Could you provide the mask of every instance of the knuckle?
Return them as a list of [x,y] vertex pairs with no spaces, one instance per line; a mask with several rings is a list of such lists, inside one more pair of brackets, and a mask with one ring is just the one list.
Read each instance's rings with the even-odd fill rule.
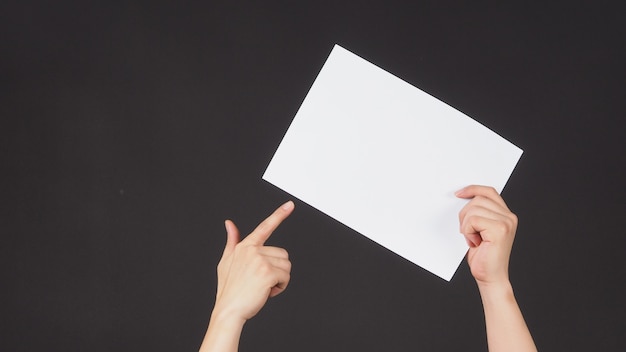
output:
[[472,214],[471,213],[466,215],[466,221],[471,224],[475,224],[479,221],[480,217],[478,215]]
[[513,213],[510,213],[510,218],[513,226],[516,227],[519,221],[519,219],[517,215]]
[[266,219],[259,224],[256,229],[256,232],[266,232],[270,225],[269,224],[269,219]]
[[273,270],[272,266],[266,261],[264,260],[259,260],[259,262],[257,266],[257,270],[260,275],[265,276],[271,273]]
[[258,249],[254,246],[248,245],[240,247],[238,252],[246,256],[248,256],[256,254],[258,251]]
[[501,233],[505,233],[509,232],[509,224],[506,223],[508,222],[503,221],[501,222],[497,222],[495,226],[496,226],[496,230]]
[[287,261],[286,266],[288,274],[291,270],[292,268],[292,264],[291,261]]

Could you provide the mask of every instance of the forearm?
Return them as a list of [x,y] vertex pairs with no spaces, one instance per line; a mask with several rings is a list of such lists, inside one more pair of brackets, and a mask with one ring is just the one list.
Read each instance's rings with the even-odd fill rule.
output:
[[199,351],[202,352],[236,352],[238,349],[239,341],[245,320],[238,319],[234,319],[225,314],[222,314],[214,310],[205,336]]
[[524,320],[523,316],[514,296],[512,286],[507,282],[506,284],[486,286],[479,285],[480,292],[484,309],[488,344],[490,352],[533,352],[537,350],[531,335]]

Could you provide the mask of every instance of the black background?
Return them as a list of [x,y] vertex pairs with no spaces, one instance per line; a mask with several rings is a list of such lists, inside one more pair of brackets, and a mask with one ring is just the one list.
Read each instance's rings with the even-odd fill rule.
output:
[[[0,7],[0,152],[2,156],[0,266],[0,351],[193,351],[199,347],[213,303],[216,265],[225,242],[223,219],[232,218],[245,233],[290,196],[262,180],[261,175],[335,42],[459,109],[521,147],[525,152],[502,195],[521,220],[511,261],[511,277],[527,321],[541,351],[625,351],[624,323],[625,173],[624,137],[626,29],[619,3],[583,2],[516,4],[429,1],[343,2],[88,1],[4,1]],[[295,212],[272,237],[271,244],[288,248],[293,264],[292,281],[286,293],[270,301],[261,313],[246,325],[241,344],[242,351],[486,351],[482,311],[477,290],[464,262],[450,284],[396,256],[298,200]]]

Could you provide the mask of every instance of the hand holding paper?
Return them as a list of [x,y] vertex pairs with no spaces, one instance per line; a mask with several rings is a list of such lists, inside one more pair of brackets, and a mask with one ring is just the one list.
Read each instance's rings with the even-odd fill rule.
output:
[[480,292],[485,318],[489,351],[496,352],[502,351],[511,352],[536,352],[537,349],[515,297],[508,273],[509,259],[518,222],[517,216],[511,212],[496,190],[490,187],[473,185],[466,187],[456,192],[457,197],[472,199],[459,213],[460,230],[466,238],[470,247],[467,257],[471,271],[477,283]]
[[502,198],[493,188],[481,186],[468,186],[456,192],[457,197],[472,199],[459,213],[460,231],[465,237],[470,248],[467,257],[472,274],[479,285],[501,285],[509,282],[508,271],[509,258],[517,226],[517,216],[511,212]]

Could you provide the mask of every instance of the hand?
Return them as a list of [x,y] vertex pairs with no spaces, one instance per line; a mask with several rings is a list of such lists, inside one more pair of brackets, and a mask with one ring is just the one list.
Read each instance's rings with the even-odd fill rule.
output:
[[509,280],[508,271],[509,258],[518,222],[517,216],[511,212],[496,190],[490,187],[472,185],[464,188],[456,192],[457,197],[471,199],[465,207],[459,212],[460,230],[465,237],[470,248],[467,257],[471,272],[477,283],[481,296],[485,318],[488,344],[490,352],[536,352],[537,350],[514,295],[512,286]]
[[221,259],[218,265],[218,284],[214,314],[227,316],[233,319],[237,319],[242,323],[256,315],[266,302],[269,297],[273,297],[284,291],[288,284],[290,279],[291,262],[289,261],[287,251],[281,248],[266,246],[264,244],[281,222],[289,216],[293,210],[295,204],[290,201],[281,206],[241,242],[239,232],[233,221],[227,220],[225,224],[227,232],[227,242]]
[[241,242],[239,231],[233,222],[228,219],[225,223],[227,234],[227,242],[217,269],[218,275],[218,284],[215,304],[207,330],[200,349],[201,352],[234,352],[238,350],[239,340],[243,327],[246,321],[256,315],[270,297],[276,296],[286,288],[290,278],[291,263],[285,250],[281,248],[265,246],[264,244],[281,222],[289,216],[295,207],[291,201],[284,204],[265,220],[250,234]]
[[508,267],[509,259],[518,221],[516,215],[511,212],[504,201],[494,188],[483,186],[471,185],[456,192],[456,197],[472,200],[459,212],[460,230],[470,247],[467,257],[471,272],[479,286],[488,286],[502,284],[509,284]]

